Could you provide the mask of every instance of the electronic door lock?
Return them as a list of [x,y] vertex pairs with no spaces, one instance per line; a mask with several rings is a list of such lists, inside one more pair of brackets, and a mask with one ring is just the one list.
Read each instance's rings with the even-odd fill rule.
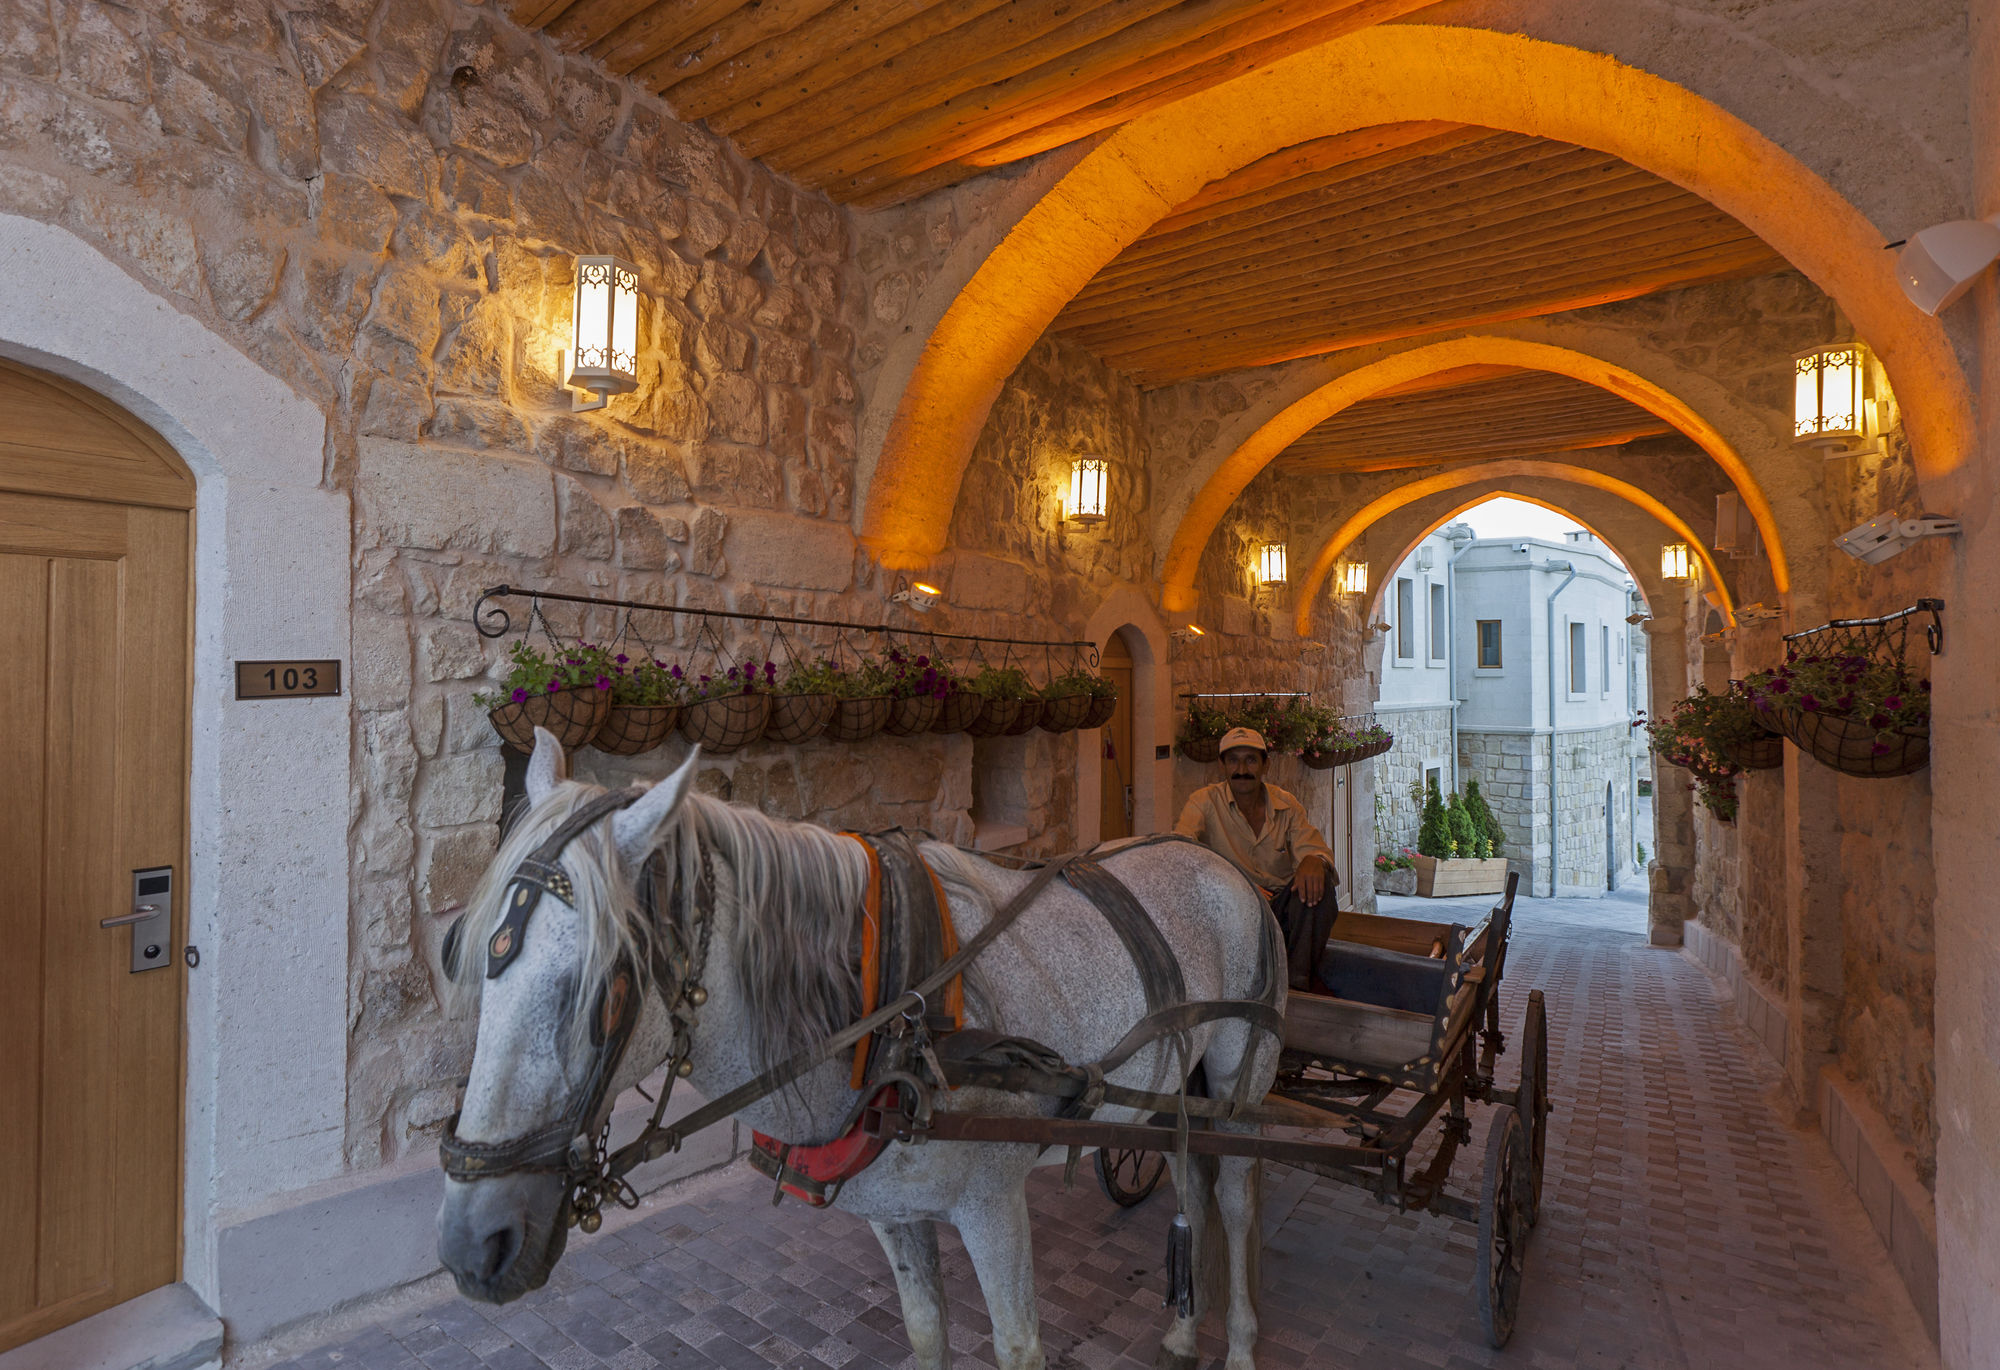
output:
[[106,929],[129,927],[132,935],[130,971],[134,973],[169,966],[172,923],[172,867],[136,869],[133,873],[132,907],[129,912],[99,921],[100,927]]

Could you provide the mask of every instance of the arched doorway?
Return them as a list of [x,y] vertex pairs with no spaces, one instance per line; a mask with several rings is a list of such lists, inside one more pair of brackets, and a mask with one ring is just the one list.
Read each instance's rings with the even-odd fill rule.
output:
[[1107,640],[1100,661],[1100,671],[1118,687],[1118,700],[1112,719],[1101,729],[1099,841],[1131,836],[1134,832],[1136,763],[1133,722],[1133,658],[1122,629]]
[[0,1225],[9,1235],[0,1266],[0,1351],[33,1339],[178,1278],[180,1238],[181,942],[185,935],[193,480],[163,440],[110,402],[66,380],[0,360],[0,556],[0,716],[8,720],[0,755],[10,782],[11,821],[0,829],[0,861],[11,881],[0,915],[7,955],[0,976],[0,1038],[9,1063],[0,1080]]

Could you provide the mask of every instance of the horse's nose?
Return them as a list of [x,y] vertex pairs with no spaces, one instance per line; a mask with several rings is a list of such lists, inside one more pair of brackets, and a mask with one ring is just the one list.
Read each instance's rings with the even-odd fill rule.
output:
[[479,1259],[475,1271],[478,1281],[489,1286],[499,1283],[523,1248],[522,1232],[520,1223],[508,1223],[488,1233],[478,1248]]

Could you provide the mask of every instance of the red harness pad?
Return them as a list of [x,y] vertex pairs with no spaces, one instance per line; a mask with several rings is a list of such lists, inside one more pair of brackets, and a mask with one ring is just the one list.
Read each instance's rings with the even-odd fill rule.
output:
[[[859,1115],[853,1127],[835,1141],[815,1146],[792,1146],[754,1130],[748,1156],[753,1167],[776,1182],[780,1190],[815,1207],[828,1207],[844,1182],[868,1167],[886,1147],[889,1139],[865,1134]],[[886,1085],[873,1098],[874,1107],[892,1108],[898,1099],[898,1085]]]

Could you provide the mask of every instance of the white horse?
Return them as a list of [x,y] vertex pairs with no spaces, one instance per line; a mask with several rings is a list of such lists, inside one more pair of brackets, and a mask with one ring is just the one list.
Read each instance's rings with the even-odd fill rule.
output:
[[[656,849],[688,889],[709,861],[715,888],[703,1002],[689,1038],[689,1084],[712,1100],[860,1018],[861,989],[854,948],[869,866],[859,843],[810,824],[784,822],[689,792],[697,758],[573,839],[560,857],[569,897],[541,899],[503,971],[489,980],[486,949],[502,926],[503,902],[519,863],[601,789],[565,779],[560,744],[539,729],[526,781],[529,804],[486,873],[463,926],[453,989],[479,997],[476,1048],[455,1136],[470,1143],[498,1143],[556,1125],[591,1062],[590,1005],[623,954],[646,965],[633,880]],[[1043,1367],[1024,1184],[1041,1148],[1026,1143],[936,1142],[891,1146],[838,1192],[837,1206],[869,1219],[895,1273],[911,1347],[926,1370],[948,1366],[947,1318],[934,1223],[949,1222],[961,1233],[988,1305],[1000,1370]],[[1148,1012],[1137,970],[1099,913],[1067,884],[1056,880],[979,957],[965,1005],[965,1024],[1034,1039],[1076,1063],[1099,1060]],[[1229,862],[1192,844],[1170,843],[1102,854],[1103,862],[1139,899],[1178,958],[1190,999],[1252,999],[1283,969],[1262,964],[1269,912]],[[446,1182],[438,1253],[467,1297],[503,1303],[543,1284],[565,1245],[565,1184],[558,1174],[519,1172]],[[1250,1159],[1194,1157],[1174,1179],[1194,1234],[1196,1304],[1191,1315],[1174,1315],[1158,1363],[1181,1370],[1193,1367],[1202,1306],[1227,1289],[1228,1370],[1253,1370],[1261,1175]],[[821,1144],[839,1135],[858,1102],[846,1053],[736,1115],[752,1128],[796,1145]],[[1278,1045],[1237,1019],[1193,1027],[1189,1060],[1202,1064],[1210,1097],[1261,1100],[1274,1078]],[[921,852],[941,879],[960,941],[974,937],[1030,876],[931,842]],[[653,1073],[669,1056],[672,1027],[659,995],[648,991],[628,1048],[589,1131],[595,1133],[617,1093]],[[1179,1089],[1179,1052],[1156,1040],[1107,1077],[1112,1083],[1154,1091]],[[969,1087],[936,1095],[937,1109],[1049,1116],[1056,1100]],[[1145,1121],[1132,1110],[1105,1106],[1101,1121]],[[657,917],[684,917],[688,901],[675,898]]]

